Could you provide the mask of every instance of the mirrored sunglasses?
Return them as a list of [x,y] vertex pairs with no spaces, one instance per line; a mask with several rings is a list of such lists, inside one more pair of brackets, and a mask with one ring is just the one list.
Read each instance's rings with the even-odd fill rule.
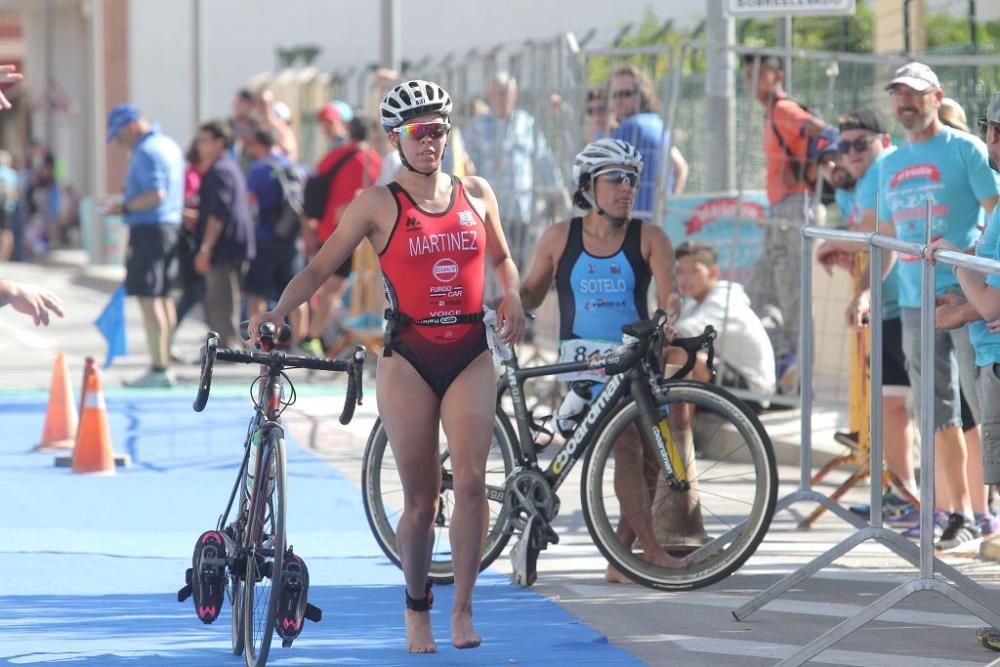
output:
[[412,123],[404,125],[393,130],[402,138],[418,141],[428,138],[435,140],[446,136],[450,130],[450,124],[438,122],[430,122],[426,123]]
[[612,97],[616,99],[631,97],[639,92],[637,88],[632,89],[619,90],[612,92]]
[[635,188],[637,185],[639,176],[636,172],[623,169],[611,169],[600,171],[595,174],[595,178],[602,177],[614,184],[619,185],[627,181],[630,187]]

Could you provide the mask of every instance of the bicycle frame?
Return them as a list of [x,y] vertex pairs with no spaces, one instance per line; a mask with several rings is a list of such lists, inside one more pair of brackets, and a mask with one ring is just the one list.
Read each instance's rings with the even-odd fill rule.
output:
[[256,485],[262,477],[261,464],[264,459],[266,438],[274,428],[283,430],[280,420],[280,402],[283,386],[280,369],[274,369],[262,364],[259,380],[265,383],[264,390],[255,404],[255,413],[249,424],[244,443],[244,454],[241,466],[232,489],[225,509],[219,520],[217,529],[221,531],[225,528],[233,505],[240,490],[245,484],[246,472],[248,468],[251,449],[250,445],[255,433],[259,433],[258,447],[256,449],[256,459],[252,464],[254,468],[254,493],[256,489]]
[[[604,424],[629,390],[638,405],[643,425],[640,435],[645,445],[655,451],[667,480],[677,480],[677,473],[670,459],[663,436],[658,426],[660,420],[653,397],[655,391],[651,379],[657,376],[646,359],[637,359],[627,370],[608,376],[607,382],[600,393],[591,403],[583,418],[577,425],[569,439],[542,474],[554,491],[558,489],[575,465],[593,445]],[[621,365],[626,355],[618,351],[584,361],[520,368],[515,356],[505,362],[497,388],[498,404],[505,391],[509,391],[513,404],[518,433],[515,451],[517,465],[534,469],[538,468],[538,460],[534,448],[523,445],[533,441],[530,426],[531,422],[523,392],[524,382],[532,378],[603,369]]]

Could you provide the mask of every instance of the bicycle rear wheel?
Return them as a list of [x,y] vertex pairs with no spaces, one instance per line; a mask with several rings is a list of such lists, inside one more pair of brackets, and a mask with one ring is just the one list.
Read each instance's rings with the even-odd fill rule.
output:
[[[744,404],[723,389],[710,385],[684,381],[671,383],[657,404],[669,406],[671,435],[677,441],[687,440],[687,472],[693,488],[682,494],[668,491],[660,464],[655,465],[656,482],[619,484],[619,489],[628,488],[651,509],[656,538],[668,553],[691,556],[692,565],[682,570],[654,564],[644,558],[637,539],[626,545],[615,531],[621,522],[629,520],[622,506],[639,506],[641,502],[615,494],[615,443],[621,436],[637,438],[641,424],[638,407],[631,399],[612,416],[585,460],[582,496],[584,515],[593,539],[603,555],[628,578],[652,588],[671,590],[688,590],[708,586],[732,574],[753,554],[769,527],[776,503],[778,476],[771,443],[759,420]],[[680,428],[684,411],[690,415],[690,429]]]
[[266,664],[274,631],[279,591],[273,588],[273,581],[280,578],[285,550],[286,475],[284,442],[279,429],[273,429],[261,443],[260,466],[257,472],[250,504],[250,522],[247,527],[249,548],[246,559],[243,600],[245,656],[248,667],[258,667]]
[[[395,462],[385,429],[380,419],[375,424],[367,442],[363,460],[362,496],[367,518],[374,536],[385,554],[397,567],[401,567],[401,559],[396,538],[396,526],[403,511],[403,493]],[[484,569],[498,557],[510,538],[504,507],[504,483],[514,466],[514,458],[511,431],[505,416],[498,412],[495,418],[493,435],[486,466],[486,489],[490,518],[480,569]],[[454,580],[449,531],[454,503],[452,476],[446,438],[442,430],[439,438],[442,473],[442,483],[438,513],[434,525],[434,537],[429,578],[436,583],[450,583]]]

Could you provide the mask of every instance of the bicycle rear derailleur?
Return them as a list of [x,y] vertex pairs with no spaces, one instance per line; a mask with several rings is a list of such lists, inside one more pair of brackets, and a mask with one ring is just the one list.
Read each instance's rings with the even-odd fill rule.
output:
[[544,476],[536,470],[518,469],[508,477],[506,485],[505,509],[513,527],[521,531],[518,541],[511,550],[512,582],[516,585],[524,587],[531,586],[537,578],[536,564],[539,553],[551,543],[558,543],[559,538],[551,526],[551,520],[558,514],[559,500]]

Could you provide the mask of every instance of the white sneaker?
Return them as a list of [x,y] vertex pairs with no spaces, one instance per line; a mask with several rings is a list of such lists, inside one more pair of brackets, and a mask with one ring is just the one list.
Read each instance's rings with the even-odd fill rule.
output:
[[126,387],[135,388],[169,388],[174,386],[175,380],[172,373],[169,370],[163,371],[152,369],[144,375],[132,381],[124,381],[123,383]]

